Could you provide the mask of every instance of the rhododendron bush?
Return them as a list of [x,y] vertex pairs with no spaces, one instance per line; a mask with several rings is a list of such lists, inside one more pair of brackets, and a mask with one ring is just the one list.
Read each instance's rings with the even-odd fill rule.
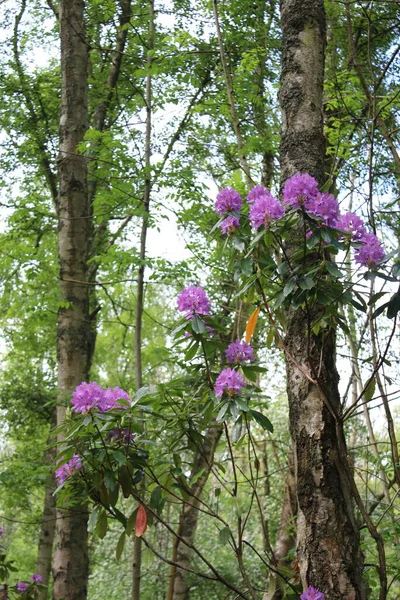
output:
[[[211,423],[223,425],[232,457],[231,443],[240,443],[247,438],[253,445],[251,427],[273,432],[273,424],[266,414],[267,398],[260,384],[260,378],[268,380],[266,369],[259,364],[252,342],[260,319],[270,332],[269,340],[285,352],[282,310],[303,308],[313,315],[310,325],[311,334],[337,325],[347,330],[341,312],[343,304],[350,303],[361,311],[366,311],[366,304],[355,283],[347,280],[347,264],[352,253],[361,281],[371,269],[377,274],[385,266],[385,251],[379,239],[356,213],[341,214],[335,197],[319,189],[316,181],[308,174],[298,173],[287,181],[279,198],[261,185],[252,187],[244,204],[240,194],[232,188],[220,190],[215,204],[216,218],[212,234],[217,242],[221,242],[236,266],[235,295],[250,302],[253,311],[248,315],[244,338],[229,339],[222,308],[199,282],[192,282],[179,292],[176,300],[177,324],[171,336],[190,374],[187,386],[174,382],[153,387],[142,387],[133,397],[121,388],[104,388],[95,382],[82,382],[73,393],[66,420],[61,429],[65,437],[55,469],[61,503],[73,500],[75,490],[84,487],[93,504],[88,530],[102,538],[106,535],[110,518],[123,524],[116,556],[121,556],[127,535],[144,536],[148,525],[156,521],[171,529],[162,516],[166,500],[189,502],[192,485],[176,458],[160,458],[164,450],[153,440],[157,427],[161,437],[170,424],[162,410],[164,399],[172,393],[182,400],[181,407],[194,406],[189,422],[189,439],[202,440],[201,431]],[[310,586],[304,591],[295,572],[271,565],[287,598],[324,600],[324,592]],[[228,540],[240,561],[236,539],[223,516],[204,504],[203,508],[216,520],[221,535]],[[244,598],[242,592],[215,573],[215,578]],[[127,513],[120,498],[133,498],[134,504]],[[146,435],[151,431],[153,435],[151,442]],[[231,441],[227,423],[232,428]]]

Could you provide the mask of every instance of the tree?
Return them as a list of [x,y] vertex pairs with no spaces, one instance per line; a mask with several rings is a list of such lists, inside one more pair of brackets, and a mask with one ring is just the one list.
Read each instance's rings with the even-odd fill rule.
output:
[[[88,51],[84,22],[84,4],[82,0],[61,0],[59,7],[60,36],[61,44],[61,76],[60,154],[58,158],[59,190],[57,209],[59,223],[58,246],[60,269],[60,295],[64,306],[59,309],[57,327],[58,393],[57,424],[61,424],[65,416],[65,398],[77,385],[88,379],[90,361],[90,331],[89,298],[87,282],[90,208],[88,199],[87,160],[77,149],[83,140],[88,126],[87,84],[88,62]],[[87,538],[87,507],[82,497],[80,502],[66,510],[58,509],[57,518],[53,573],[53,600],[74,598],[85,600],[87,593],[88,561]]]

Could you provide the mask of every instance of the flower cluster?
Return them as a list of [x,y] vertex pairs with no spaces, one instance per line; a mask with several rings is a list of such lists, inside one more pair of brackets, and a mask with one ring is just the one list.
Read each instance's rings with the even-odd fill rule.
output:
[[317,589],[312,586],[309,586],[307,590],[302,594],[300,596],[300,600],[325,600],[325,595]]
[[111,430],[107,435],[106,438],[107,441],[112,441],[116,442],[120,441],[124,444],[130,444],[134,442],[135,434],[131,432],[130,428],[124,427],[126,428],[119,428]]
[[233,216],[228,216],[227,218],[223,220],[220,226],[221,228],[221,232],[224,234],[233,234],[235,230],[239,227],[240,223],[239,219],[237,217]]
[[313,177],[306,173],[305,174],[297,173],[286,180],[283,190],[283,203],[288,206],[294,208],[298,208],[302,206],[307,210],[311,203],[317,199],[319,193],[317,181]]
[[179,311],[185,313],[186,319],[190,319],[195,315],[208,315],[210,311],[210,301],[202,287],[192,285],[187,288],[183,289],[178,296],[177,301]]
[[252,227],[257,230],[264,225],[267,229],[271,222],[271,221],[279,219],[284,215],[285,210],[281,203],[270,194],[267,190],[264,194],[255,197],[251,206],[249,216]]
[[239,212],[242,206],[242,199],[240,195],[237,191],[232,188],[225,188],[220,191],[217,196],[217,199],[215,203],[215,210],[219,216],[222,216],[230,211]]
[[324,224],[330,226],[335,226],[339,213],[339,206],[337,201],[335,197],[327,193],[319,193],[316,197],[309,201],[306,207],[306,211],[310,214],[320,217],[324,219]]
[[338,217],[335,224],[335,228],[343,231],[347,232],[350,238],[356,241],[362,239],[367,232],[363,220],[354,213],[349,212],[345,214]]
[[247,361],[252,362],[255,360],[253,348],[246,342],[238,340],[230,344],[225,352],[226,358],[228,363],[235,364],[239,364],[243,363]]
[[58,468],[56,469],[55,474],[59,485],[65,482],[65,480],[78,471],[82,467],[82,463],[80,458],[77,454],[73,454],[75,455],[67,462],[63,464]]
[[255,185],[251,190],[248,195],[247,200],[249,204],[252,204],[257,198],[261,196],[270,195],[270,194],[269,190],[265,187],[261,185]]
[[217,397],[221,397],[225,391],[228,396],[232,397],[236,394],[240,394],[242,388],[246,387],[246,383],[243,376],[238,372],[231,368],[224,368],[221,372],[217,378],[214,389],[215,393]]
[[[21,593],[25,593],[27,591],[31,584],[28,583],[23,581],[19,581],[16,586],[16,590]],[[37,583],[41,584],[43,581],[42,575],[38,574],[33,574],[30,578],[31,583],[37,584]],[[0,598],[2,598],[1,594]]]
[[378,261],[379,261],[386,255],[379,241],[375,234],[371,233],[365,233],[359,240],[363,245],[355,250],[355,262],[363,266],[370,267],[374,267]]
[[96,409],[103,413],[122,405],[117,401],[122,400],[130,402],[129,395],[119,387],[103,389],[100,385],[95,382],[88,383],[82,382],[75,390],[71,402],[72,403],[74,412],[81,413],[85,413],[91,410]]

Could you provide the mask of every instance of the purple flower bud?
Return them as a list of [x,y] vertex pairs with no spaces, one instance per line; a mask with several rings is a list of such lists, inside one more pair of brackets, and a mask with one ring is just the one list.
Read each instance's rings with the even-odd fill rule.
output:
[[253,349],[247,342],[238,340],[230,344],[225,352],[226,358],[228,362],[234,364],[239,364],[247,361],[254,362],[255,358]]
[[300,600],[325,600],[325,595],[317,589],[313,588],[315,587],[310,586],[304,593],[300,595]]
[[177,299],[178,308],[180,312],[184,312],[186,319],[190,319],[195,315],[208,315],[210,311],[210,302],[205,292],[201,286],[197,287],[192,285],[180,292]]
[[19,582],[16,587],[17,591],[22,593],[26,591],[28,589],[29,585],[28,583],[24,582]]
[[[75,473],[82,467],[82,463],[80,458],[76,453],[70,460],[59,467],[55,472],[56,477],[58,481],[58,485],[61,485],[68,478]],[[62,458],[57,462],[61,462]]]
[[232,188],[226,188],[221,190],[217,196],[217,199],[215,205],[215,209],[218,215],[221,216],[230,211],[239,212],[242,206],[242,199],[238,192]]
[[241,394],[241,388],[247,387],[245,381],[242,375],[238,372],[231,368],[223,369],[217,378],[216,383],[214,389],[216,396],[221,397],[225,391],[228,396],[232,397],[236,394]]
[[43,581],[43,579],[41,575],[39,574],[33,574],[30,578],[31,581],[37,583],[42,583]]
[[119,428],[111,430],[106,437],[106,441],[116,441],[114,442],[120,441],[124,444],[132,444],[135,438],[135,434],[131,432],[129,428],[125,427],[126,428]]
[[233,234],[235,230],[239,227],[240,223],[239,219],[236,217],[232,216],[228,216],[220,225],[222,233],[225,234],[230,233],[228,234]]

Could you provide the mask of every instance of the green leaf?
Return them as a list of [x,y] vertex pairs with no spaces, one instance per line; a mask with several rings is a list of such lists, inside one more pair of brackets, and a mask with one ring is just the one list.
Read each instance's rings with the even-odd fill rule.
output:
[[400,294],[398,291],[391,299],[388,304],[387,316],[390,320],[391,319],[395,318],[400,310]]
[[139,402],[142,398],[150,393],[150,387],[148,386],[144,386],[140,388],[139,389],[135,394],[133,398],[132,405],[134,405]]
[[103,509],[100,513],[97,521],[96,528],[96,532],[99,538],[102,539],[104,538],[107,532],[108,524],[106,511]]
[[376,381],[374,377],[370,382],[365,390],[364,394],[364,398],[367,402],[371,400],[373,398],[376,386]]
[[257,372],[249,366],[242,365],[241,368],[246,378],[253,382],[256,382],[257,380]]
[[229,407],[229,402],[225,402],[221,408],[220,409],[216,418],[217,421],[223,421],[224,419],[224,417]]
[[326,264],[326,268],[331,275],[337,278],[342,278],[343,276],[343,274],[334,262],[330,261],[326,261],[325,266]]
[[199,343],[197,342],[193,342],[186,351],[185,354],[185,360],[188,361],[192,360],[196,354],[199,348]]
[[125,529],[127,535],[130,536],[132,532],[136,522],[136,517],[138,509],[138,506],[131,514],[128,519]]
[[225,526],[219,532],[219,539],[221,543],[221,544],[226,545],[229,540],[231,536],[231,532],[229,527]]
[[123,531],[120,536],[117,544],[116,551],[116,558],[118,561],[121,557],[122,553],[124,549],[126,537],[126,533],[127,532]]
[[309,290],[315,287],[315,283],[313,279],[309,276],[303,276],[305,277],[301,277],[299,281],[299,287],[303,290]]
[[235,397],[234,400],[234,402],[239,409],[240,410],[244,412],[249,412],[249,410],[250,410],[248,406],[241,398],[237,397]]
[[262,428],[271,432],[272,434],[273,430],[273,426],[269,419],[266,416],[259,412],[255,410],[251,409],[250,412],[253,417]]
[[154,509],[157,510],[162,499],[162,492],[161,488],[158,484],[152,491],[150,499],[149,506]]
[[207,332],[206,326],[203,321],[198,315],[194,315],[192,319],[192,328],[194,332],[199,334],[203,334]]
[[298,278],[294,277],[287,282],[283,290],[283,293],[284,297],[288,296],[297,286],[297,279]]
[[106,470],[104,474],[104,483],[107,489],[107,490],[112,491],[116,488],[116,482],[115,477],[112,471],[108,470]]

